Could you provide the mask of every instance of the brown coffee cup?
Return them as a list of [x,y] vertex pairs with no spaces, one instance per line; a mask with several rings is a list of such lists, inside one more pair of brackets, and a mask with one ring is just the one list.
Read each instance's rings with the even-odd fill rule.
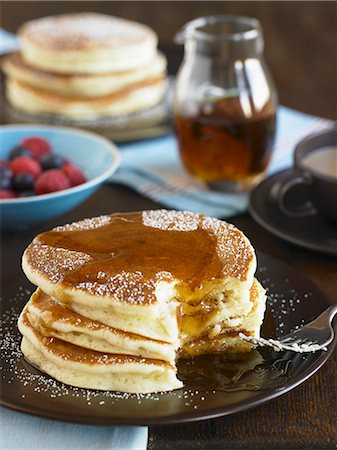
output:
[[[296,145],[294,155],[294,170],[291,175],[281,183],[273,188],[273,197],[276,201],[281,211],[286,215],[293,217],[305,217],[316,214],[321,214],[324,218],[337,222],[337,126],[322,132],[311,135],[303,139]],[[307,200],[303,203],[290,208],[285,201],[286,194],[291,195],[291,191],[294,187],[300,185],[305,186],[307,193]]]

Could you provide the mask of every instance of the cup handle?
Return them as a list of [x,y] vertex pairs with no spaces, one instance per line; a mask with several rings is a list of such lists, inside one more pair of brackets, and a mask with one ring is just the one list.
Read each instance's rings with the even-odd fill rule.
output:
[[307,201],[293,208],[289,208],[285,203],[285,196],[288,192],[290,190],[296,186],[301,185],[309,186],[311,182],[310,178],[309,178],[304,175],[289,175],[286,179],[281,182],[276,182],[273,186],[271,190],[271,197],[277,204],[282,213],[288,216],[293,217],[305,217],[317,214],[317,211],[311,201]]

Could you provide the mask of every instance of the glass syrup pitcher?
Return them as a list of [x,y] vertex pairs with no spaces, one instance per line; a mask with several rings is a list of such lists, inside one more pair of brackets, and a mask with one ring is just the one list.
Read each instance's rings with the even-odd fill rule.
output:
[[174,118],[180,154],[184,166],[193,176],[208,183],[210,187],[218,190],[236,192],[249,190],[257,184],[263,176],[272,154],[276,123],[277,94],[271,76],[263,58],[263,39],[261,27],[257,19],[240,16],[220,15],[199,18],[188,23],[176,36],[176,42],[185,44],[184,58],[176,79],[174,98]]

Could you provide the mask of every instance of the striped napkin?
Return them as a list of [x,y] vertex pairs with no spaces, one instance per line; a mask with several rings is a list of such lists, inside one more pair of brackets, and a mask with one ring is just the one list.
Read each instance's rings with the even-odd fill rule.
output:
[[[176,140],[173,134],[158,138],[119,145],[122,155],[122,162],[120,168],[109,180],[113,183],[118,183],[128,186],[143,195],[167,207],[182,210],[188,210],[220,218],[227,218],[246,211],[249,198],[248,194],[230,194],[211,191],[207,186],[191,177],[184,169],[180,161]],[[318,132],[333,126],[333,121],[312,116],[282,106],[278,108],[277,119],[277,129],[274,154],[268,170],[268,174],[276,172],[292,165],[294,147],[299,140],[312,133]]]

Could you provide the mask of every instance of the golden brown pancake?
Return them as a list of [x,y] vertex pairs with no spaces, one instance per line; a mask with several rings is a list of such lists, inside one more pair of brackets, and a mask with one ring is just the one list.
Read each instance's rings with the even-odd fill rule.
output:
[[[154,210],[101,216],[62,226],[38,235],[24,252],[22,263],[25,272],[30,281],[39,287],[26,306],[19,320],[20,330],[24,336],[22,349],[27,359],[57,379],[73,385],[104,389],[118,389],[107,380],[98,385],[96,353],[110,362],[108,373],[120,372],[120,361],[111,359],[117,355],[129,362],[128,356],[138,358],[136,368],[145,376],[147,369],[141,369],[141,364],[156,371],[152,359],[167,368],[158,372],[157,383],[143,382],[134,390],[134,375],[130,379],[130,386],[117,384],[128,392],[145,392],[174,389],[181,386],[175,375],[174,357],[188,357],[210,353],[250,351],[252,345],[241,339],[239,333],[258,337],[264,314],[266,298],[264,289],[254,277],[256,259],[253,247],[243,233],[231,224],[199,214],[183,211]],[[94,371],[88,369],[89,363],[86,351],[93,360]]]
[[97,73],[66,73],[49,72],[33,67],[25,62],[20,53],[13,53],[5,57],[3,61],[2,67],[6,75],[11,78],[40,90],[43,86],[43,90],[49,92],[66,97],[76,97],[93,98],[105,96],[114,93],[119,93],[126,89],[129,91],[140,86],[141,83],[165,77],[166,63],[165,57],[161,54],[155,55],[155,59],[145,66],[131,70],[119,72]]
[[37,19],[26,23],[18,29],[18,33],[21,43],[23,57],[26,62],[33,66],[44,70],[65,73],[79,72],[84,73],[96,73],[128,70],[145,65],[155,57],[157,42],[157,35],[148,27],[139,23],[107,15],[92,13],[74,13]]
[[170,390],[182,387],[182,383],[176,378],[176,369],[169,363],[155,359],[148,359],[127,355],[116,355],[85,349],[52,337],[45,337],[31,325],[26,314],[21,314],[19,321],[19,330],[24,336],[21,347],[23,353],[27,360],[37,367],[65,384],[85,388],[105,390],[112,390],[125,392],[140,393],[154,392]]
[[[253,248],[242,232],[228,223],[193,213],[161,210],[138,213],[118,214],[85,220],[38,235],[25,251],[23,258],[23,268],[28,278],[45,292],[60,301],[70,305],[71,309],[82,315],[116,328],[174,344],[178,341],[180,312],[193,317],[202,307],[205,318],[211,318],[215,313],[218,320],[248,313],[252,307],[249,290],[253,282],[256,260]],[[152,326],[147,326],[147,317]]]
[[15,108],[26,113],[35,114],[60,116],[75,120],[86,119],[95,119],[107,116],[119,116],[132,113],[149,108],[158,104],[165,95],[166,87],[166,82],[165,78],[160,77],[152,79],[144,80],[126,88],[108,95],[92,98],[83,97],[63,96],[41,89],[36,88],[15,79],[9,78],[6,81],[6,96],[10,104]]
[[69,309],[63,304],[52,298],[38,288],[33,294],[25,307],[24,313],[28,317],[31,324],[38,332],[47,337],[55,337],[66,342],[85,348],[102,352],[117,354],[125,354],[167,361],[174,364],[175,358],[175,348],[168,343],[151,339],[132,333],[128,333],[118,329],[110,327],[102,323],[82,316]]

